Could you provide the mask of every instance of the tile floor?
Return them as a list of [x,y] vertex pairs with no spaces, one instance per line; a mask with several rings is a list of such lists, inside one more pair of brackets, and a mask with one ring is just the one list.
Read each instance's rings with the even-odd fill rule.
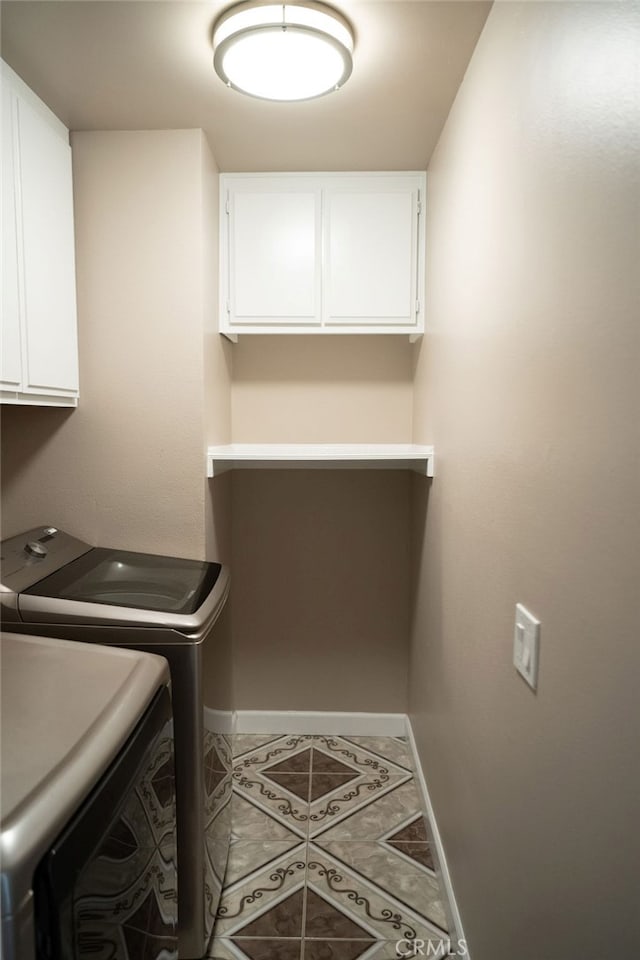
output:
[[237,735],[234,739],[234,792],[232,802],[232,841],[222,896],[209,956],[218,960],[379,960],[420,955],[435,958],[448,953],[447,913],[444,896],[438,881],[406,741],[399,738],[312,736]]

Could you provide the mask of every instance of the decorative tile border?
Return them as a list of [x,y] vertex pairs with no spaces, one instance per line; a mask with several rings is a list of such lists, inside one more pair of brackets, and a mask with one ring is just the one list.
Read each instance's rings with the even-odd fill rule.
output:
[[[429,934],[447,935],[447,923],[439,885],[433,872],[415,860],[403,856],[394,850],[373,841],[311,842],[308,857],[308,883],[312,884],[314,876],[314,859],[319,865],[315,873],[323,876],[330,890],[341,891],[345,886],[336,880],[340,875],[350,879],[353,885],[360,879],[381,890],[393,901],[393,907],[398,916],[408,916],[424,918],[437,928]],[[376,926],[377,939],[387,939],[383,932],[389,928]]]
[[389,760],[398,766],[405,768],[408,772],[413,773],[413,763],[408,742],[405,736],[350,736],[346,735],[341,738],[357,747],[360,746]]
[[[258,797],[246,797],[238,791],[234,791],[232,802],[232,839],[241,839],[286,840],[294,836],[298,841],[306,840],[307,826],[306,820],[300,823],[291,817],[286,817],[287,809],[283,813],[270,810],[266,802],[262,802]],[[288,802],[294,802],[296,797],[291,797]]]
[[301,956],[302,940],[268,939],[259,939],[249,940],[241,938],[233,939],[216,938],[212,943],[208,957],[212,960],[300,960]]
[[[235,756],[233,773],[235,793],[264,815],[300,837],[316,836],[352,817],[377,799],[412,778],[409,769],[380,752],[380,740],[374,740],[375,750],[367,748],[364,738],[354,741],[345,738],[315,735],[285,736],[260,742],[244,741],[245,751]],[[392,750],[406,761],[406,747],[398,741]]]
[[412,776],[404,779],[397,778],[389,784],[388,789],[370,797],[368,802],[352,810],[349,816],[336,821],[327,819],[318,822],[318,826],[313,832],[313,838],[324,841],[353,840],[382,840],[402,827],[407,821],[421,816],[422,812],[420,798]]
[[300,938],[302,934],[303,912],[306,872],[306,851],[304,842],[293,849],[274,850],[273,844],[240,842],[231,846],[229,858],[231,878],[236,873],[239,878],[223,889],[215,930],[216,937],[233,938],[278,938],[287,937]]
[[232,746],[234,758],[264,746],[269,743],[273,742],[281,737],[282,733],[275,734],[271,733],[254,734],[250,733],[238,733],[232,739]]
[[409,958],[429,957],[433,960],[438,960],[447,956],[447,941],[432,941],[426,944],[417,943],[414,947],[408,942],[348,940],[327,940],[313,939],[297,940],[275,939],[226,939],[220,938],[213,941],[208,956],[212,960],[409,960]]

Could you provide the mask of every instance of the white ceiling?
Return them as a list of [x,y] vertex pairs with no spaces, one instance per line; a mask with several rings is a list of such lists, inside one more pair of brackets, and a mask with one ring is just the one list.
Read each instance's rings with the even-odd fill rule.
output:
[[478,0],[463,2],[420,0],[337,0],[335,5],[352,21],[356,36],[353,75],[342,90],[318,100],[295,104],[260,102],[225,88],[212,69],[211,26],[226,2],[131,0],[7,0],[0,4],[2,56],[72,130],[115,129],[204,128],[221,170],[369,170],[425,169],[492,4]]

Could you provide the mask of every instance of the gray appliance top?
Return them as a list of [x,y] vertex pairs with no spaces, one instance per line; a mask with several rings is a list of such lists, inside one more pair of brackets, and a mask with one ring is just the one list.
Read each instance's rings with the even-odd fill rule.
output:
[[229,589],[229,570],[221,565],[210,562],[93,547],[53,527],[39,527],[2,542],[2,581],[0,595],[4,623],[10,628],[11,623],[111,625],[164,628],[195,640],[207,632],[223,608]]
[[124,649],[7,633],[0,636],[1,704],[0,708],[2,763],[0,774],[0,860],[2,865],[1,904],[3,917],[16,912],[29,895],[34,869],[57,835],[116,756],[158,689],[169,682],[168,664],[161,656]]

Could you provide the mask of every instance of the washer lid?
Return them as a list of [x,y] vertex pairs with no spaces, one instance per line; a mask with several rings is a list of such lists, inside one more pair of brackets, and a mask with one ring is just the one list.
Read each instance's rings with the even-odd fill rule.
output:
[[26,623],[57,622],[109,623],[139,626],[161,626],[191,634],[217,617],[226,599],[229,583],[228,571],[218,563],[100,548],[95,548],[20,593],[18,603],[21,619]]
[[182,615],[194,613],[202,604],[214,586],[221,570],[221,564],[101,548],[94,548],[79,558],[25,590],[23,594],[45,597],[56,597],[68,600],[147,610],[152,610]]

